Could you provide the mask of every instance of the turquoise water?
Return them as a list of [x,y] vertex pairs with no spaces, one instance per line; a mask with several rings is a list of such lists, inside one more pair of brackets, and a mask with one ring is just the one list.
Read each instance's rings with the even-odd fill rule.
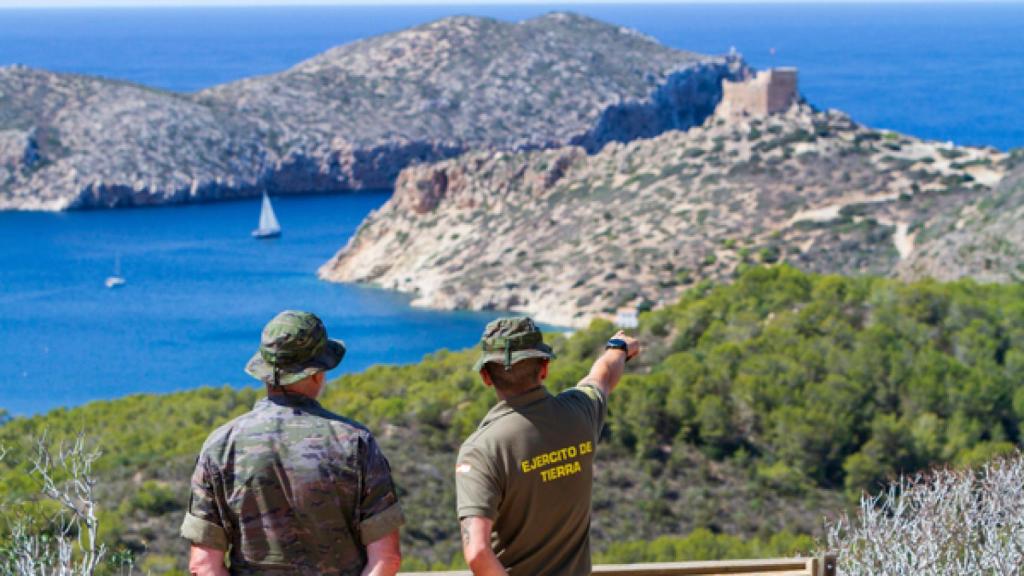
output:
[[1006,148],[1024,146],[1024,123],[1018,119],[1024,98],[1024,3],[967,1],[955,3],[743,4],[734,3],[665,5],[485,5],[373,7],[369,6],[263,8],[39,10],[0,11],[0,65],[17,62],[55,70],[105,75],[181,91],[192,91],[247,76],[277,72],[333,46],[371,35],[398,30],[458,12],[516,20],[559,9],[570,9],[645,32],[670,46],[719,55],[735,45],[754,66],[798,65],[802,91],[818,107],[843,109],[863,123],[932,139]]
[[[387,199],[386,192],[339,196],[280,198],[274,203],[285,234],[279,239],[258,241],[249,237],[260,212],[257,200],[181,207],[53,214],[0,212],[0,350],[4,351],[4,368],[0,373],[0,407],[18,415],[137,392],[162,392],[204,385],[245,385],[253,382],[242,370],[258,342],[262,325],[282,308],[312,309],[324,319],[331,336],[343,338],[350,349],[336,373],[360,370],[374,363],[407,363],[441,347],[462,348],[474,344],[490,314],[437,312],[409,308],[407,298],[382,290],[320,282],[314,272],[347,240],[364,216]],[[119,258],[127,285],[111,290],[103,285]]]

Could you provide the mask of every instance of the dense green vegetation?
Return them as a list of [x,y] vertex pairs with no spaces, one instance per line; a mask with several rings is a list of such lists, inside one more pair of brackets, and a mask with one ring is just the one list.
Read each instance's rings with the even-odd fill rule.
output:
[[889,280],[806,275],[787,267],[750,270],[733,285],[714,289],[706,286],[689,292],[677,305],[647,316],[643,329],[656,346],[651,374],[628,377],[619,394],[620,417],[611,422],[612,439],[641,457],[653,455],[661,444],[691,442],[714,458],[737,458],[751,463],[760,477],[784,485],[814,484],[825,487],[846,487],[850,492],[877,488],[886,477],[940,463],[973,464],[1009,450],[1020,440],[1020,422],[1024,412],[1024,286],[979,285],[969,281],[946,284],[923,282],[907,285]]
[[595,563],[619,563],[670,562],[685,559],[689,561],[787,557],[797,553],[807,553],[816,548],[813,539],[805,535],[801,536],[782,531],[764,539],[759,538],[745,539],[726,534],[716,534],[704,528],[700,528],[685,536],[662,536],[649,540],[612,543],[605,552],[597,554],[594,559]]
[[[676,305],[644,315],[640,333],[650,345],[642,364],[626,377],[614,397],[605,445],[645,460],[666,460],[673,445],[694,445],[714,460],[737,459],[756,469],[760,478],[784,486],[846,487],[853,492],[876,488],[886,477],[940,463],[973,464],[1009,450],[1019,441],[1024,400],[1024,286],[980,285],[967,281],[949,284],[926,282],[906,285],[890,280],[807,275],[788,267],[750,269],[732,285],[695,287]],[[327,394],[327,404],[343,407],[377,427],[385,423],[416,428],[420,440],[432,448],[453,449],[475,426],[492,401],[480,388],[464,354],[441,353],[418,365],[399,368],[376,368],[344,380]],[[554,364],[548,386],[558,390],[576,383],[613,327],[599,321],[558,345],[561,357]]]
[[[893,476],[944,463],[970,465],[1009,451],[1021,441],[1024,396],[1024,286],[925,282],[905,284],[893,280],[810,275],[782,266],[747,270],[731,285],[693,287],[677,304],[642,315],[639,333],[649,347],[615,392],[599,458],[595,496],[594,545],[602,562],[772,555],[810,549],[810,539],[782,532],[815,533],[825,512]],[[0,468],[0,494],[11,501],[34,493],[23,453],[30,438],[46,431],[54,439],[86,430],[105,453],[98,466],[109,482],[106,537],[126,544],[149,543],[151,568],[170,565],[185,549],[173,536],[185,498],[185,480],[200,443],[214,426],[247,409],[260,391],[224,388],[160,396],[142,395],[12,420],[0,427],[0,442],[13,450]],[[494,401],[470,369],[475,352],[441,351],[412,366],[380,366],[333,382],[322,398],[325,406],[365,422],[379,436],[392,461],[410,522],[405,538],[410,567],[446,566],[459,560],[450,473],[456,448]],[[548,386],[557,390],[577,383],[613,329],[607,322],[597,321],[569,338],[553,337],[559,357],[552,365]]]

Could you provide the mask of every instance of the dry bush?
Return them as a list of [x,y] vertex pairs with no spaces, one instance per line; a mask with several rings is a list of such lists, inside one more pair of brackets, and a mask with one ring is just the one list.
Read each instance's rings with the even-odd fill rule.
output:
[[[42,496],[60,505],[57,515],[49,519],[45,528],[25,514],[16,512],[9,519],[9,531],[4,539],[0,538],[0,574],[16,576],[94,576],[108,553],[107,547],[98,540],[99,525],[95,494],[96,479],[93,473],[93,466],[101,452],[88,447],[84,434],[80,434],[70,444],[60,443],[52,450],[45,434],[36,441],[35,452],[30,461],[32,465],[31,474],[38,483]],[[118,552],[107,562],[113,573],[124,576],[133,573],[134,559]],[[0,461],[6,454],[4,447],[0,445]],[[0,513],[4,504],[0,501]]]
[[838,553],[840,575],[941,575],[1020,574],[1024,565],[1024,456],[1018,455],[994,461],[977,470],[941,470],[897,482],[886,491],[874,497],[862,496],[855,519],[845,515],[827,527],[827,548]]

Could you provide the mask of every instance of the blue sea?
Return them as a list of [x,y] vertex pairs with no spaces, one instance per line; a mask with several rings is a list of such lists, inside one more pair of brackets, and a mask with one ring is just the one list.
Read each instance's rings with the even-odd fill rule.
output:
[[[332,335],[346,339],[350,352],[337,372],[363,369],[372,364],[413,362],[432,350],[473,345],[490,314],[436,312],[410,308],[406,297],[371,288],[321,283],[314,271],[346,242],[364,216],[386,200],[386,192],[338,196],[281,198],[275,203],[286,234],[279,240],[256,241],[248,237],[260,211],[256,200],[195,206],[60,214],[0,213],[0,347],[7,362],[0,374],[0,408],[21,415],[137,392],[162,392],[204,385],[248,385],[242,367],[255,347],[261,326],[281,308],[307,308],[322,314]],[[862,123],[938,140],[1006,148],[1024,146],[1024,124],[1019,115],[1024,99],[1024,4],[966,2],[958,4],[797,4],[575,5],[232,8],[0,10],[0,65],[18,63],[59,71],[101,75],[187,93],[252,75],[276,72],[338,44],[423,23],[455,13],[518,20],[554,10],[571,9],[645,32],[672,46],[707,53],[724,53],[734,46],[756,67],[799,66],[802,93],[817,107],[843,109]],[[112,291],[102,285],[119,258],[127,286]]]
[[[474,344],[493,313],[444,312],[410,308],[406,297],[378,289],[318,281],[315,270],[340,248],[369,211],[380,206],[388,197],[385,192],[330,196],[283,197],[274,202],[284,233],[278,240],[256,240],[250,237],[261,209],[257,200],[178,207],[63,213],[0,213],[0,349],[4,350],[4,369],[0,374],[0,407],[18,415],[137,392],[163,392],[203,385],[246,385],[255,383],[242,370],[255,351],[263,324],[284,308],[313,310],[323,318],[331,336],[345,340],[349,352],[335,374],[361,370],[375,363],[409,363],[441,347],[465,348]],[[104,283],[118,263],[127,285],[109,290]]]

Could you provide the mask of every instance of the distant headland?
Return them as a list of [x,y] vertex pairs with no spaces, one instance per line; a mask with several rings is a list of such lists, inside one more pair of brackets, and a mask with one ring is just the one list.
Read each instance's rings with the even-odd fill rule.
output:
[[396,33],[374,37],[337,47],[279,74],[242,80],[187,96],[118,81],[11,66],[0,68],[0,209],[45,210],[151,205],[254,196],[265,190],[277,194],[391,188],[400,170],[413,163],[437,161],[476,149],[516,151],[576,144],[594,152],[610,141],[626,141],[701,124],[720,99],[722,80],[743,77],[748,70],[739,58],[705,56],[668,48],[641,33],[574,14],[555,13],[517,23],[474,17],[452,17]]

